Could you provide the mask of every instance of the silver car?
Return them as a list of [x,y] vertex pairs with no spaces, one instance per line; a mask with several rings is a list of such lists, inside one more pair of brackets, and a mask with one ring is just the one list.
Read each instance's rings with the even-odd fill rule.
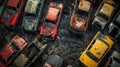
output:
[[113,51],[111,55],[108,59],[105,65],[105,67],[120,67],[120,53],[116,51]]

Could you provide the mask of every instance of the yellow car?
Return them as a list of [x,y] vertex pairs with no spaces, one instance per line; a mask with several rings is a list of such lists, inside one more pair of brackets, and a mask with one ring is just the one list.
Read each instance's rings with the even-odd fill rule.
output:
[[101,33],[102,32],[97,32],[97,33],[92,40],[88,46],[85,50],[84,52],[83,50],[83,52],[79,58],[80,62],[84,63],[82,64],[88,67],[97,67],[102,60],[108,52],[112,46],[113,46],[114,42],[110,37],[106,35]]
[[114,13],[116,9],[116,5],[117,6],[115,2],[112,0],[104,0],[101,4],[96,13],[94,17],[94,19],[92,23],[92,24],[101,29],[104,29],[106,25],[107,24],[111,21],[110,20]]

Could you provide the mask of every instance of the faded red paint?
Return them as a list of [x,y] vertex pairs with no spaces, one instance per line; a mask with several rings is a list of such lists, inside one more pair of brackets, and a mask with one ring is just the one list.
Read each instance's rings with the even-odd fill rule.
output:
[[[0,22],[6,25],[7,26],[14,26],[18,21],[21,14],[21,12],[25,4],[25,1],[27,0],[8,0],[5,10],[4,9],[3,14],[1,18]],[[8,10],[7,6],[10,6],[17,9],[17,11],[15,13],[11,14],[10,15],[11,12],[8,13],[7,8]],[[18,2],[20,5],[18,9],[17,8]],[[21,2],[20,3],[20,1],[21,1]],[[13,11],[14,11],[14,10],[13,9]],[[6,19],[7,19],[7,20],[6,21]]]
[[21,36],[17,35],[13,37],[11,41],[11,42],[15,42],[16,44],[20,49],[21,50],[25,48],[28,44],[25,40],[25,38],[24,40]]
[[51,8],[53,7],[49,8],[48,14],[47,17],[48,20],[55,21],[57,20],[57,16],[59,12],[59,10],[55,8]]
[[[63,4],[59,3],[55,3],[51,2],[48,9],[48,13],[44,19],[44,20],[43,24],[40,29],[40,34],[44,36],[49,37],[56,38],[58,26],[60,21],[61,13],[62,15]],[[47,20],[55,22],[56,26],[54,27],[47,25],[45,25],[45,21]],[[50,32],[51,33],[47,33],[48,29]]]
[[17,6],[19,2],[19,0],[8,0],[8,5],[13,7],[17,7]]
[[6,45],[0,52],[0,56],[7,62],[8,59],[14,52],[15,51],[12,46],[8,45]]

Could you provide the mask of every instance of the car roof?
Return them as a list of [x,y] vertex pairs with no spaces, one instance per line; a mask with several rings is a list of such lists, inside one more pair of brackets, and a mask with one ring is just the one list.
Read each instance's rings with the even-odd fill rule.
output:
[[94,44],[92,48],[91,46],[91,49],[89,51],[96,57],[100,59],[102,57],[109,47],[110,46],[106,45],[107,44],[101,41],[102,40],[97,39]]
[[50,6],[47,16],[47,20],[56,21],[58,13],[59,13],[59,10],[55,8],[51,7]]
[[8,6],[17,7],[17,6],[19,2],[19,0],[8,0]]
[[101,9],[100,8],[100,12],[108,16],[109,18],[111,16],[114,9],[115,8],[111,5],[107,3],[104,3]]
[[79,2],[79,9],[86,11],[89,11],[91,7],[91,5],[90,1],[82,0]]
[[37,7],[40,1],[38,0],[28,0],[25,8],[25,12],[28,13],[36,14]]

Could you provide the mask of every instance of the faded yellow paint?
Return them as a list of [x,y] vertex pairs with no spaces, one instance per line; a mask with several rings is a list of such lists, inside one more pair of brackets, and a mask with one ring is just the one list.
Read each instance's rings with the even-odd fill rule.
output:
[[[97,33],[92,40],[88,46],[83,52],[79,58],[80,62],[82,62],[85,66],[90,67],[97,67],[105,56],[114,44],[114,41],[107,35],[100,33],[102,32],[97,32]],[[97,62],[86,54],[87,51],[89,51],[92,55],[98,59],[99,59],[98,62]],[[104,35],[100,38],[96,37],[100,35],[102,35],[100,34]],[[102,42],[105,41],[107,43]],[[99,40],[102,39],[103,41]]]
[[91,3],[90,2],[85,0],[81,0],[79,4],[79,9],[87,11],[91,10],[90,9]]
[[106,45],[104,45],[106,44],[102,42],[98,39],[97,39],[93,46],[89,51],[96,57],[100,59],[108,48],[110,48]]
[[100,12],[108,16],[109,18],[111,16],[114,9],[114,7],[112,5],[105,3],[101,9]]

